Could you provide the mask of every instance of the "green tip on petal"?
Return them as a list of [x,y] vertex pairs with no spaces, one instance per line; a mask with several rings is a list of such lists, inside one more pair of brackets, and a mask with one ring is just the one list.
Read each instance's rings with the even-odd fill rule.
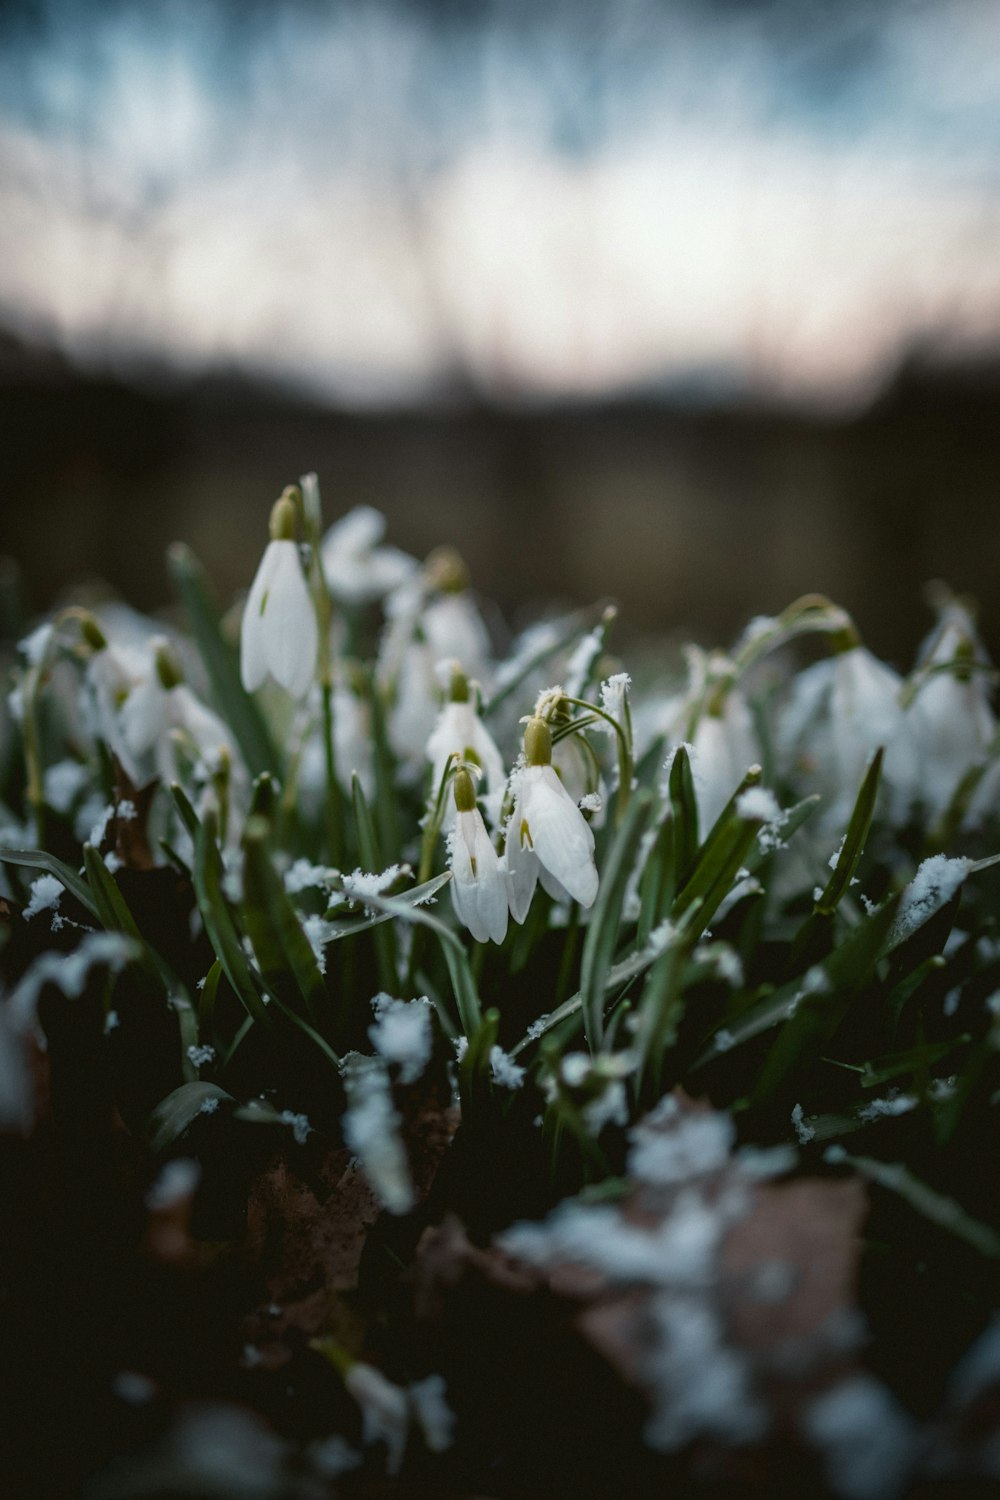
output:
[[473,812],[476,807],[476,797],[475,788],[471,777],[467,771],[459,769],[454,778],[453,786],[456,809],[459,813]]
[[176,656],[166,643],[162,643],[156,646],[155,655],[155,668],[159,682],[165,691],[169,691],[183,682],[183,674]]
[[291,494],[287,489],[273,506],[270,518],[270,536],[272,540],[294,540],[296,532],[296,506]]

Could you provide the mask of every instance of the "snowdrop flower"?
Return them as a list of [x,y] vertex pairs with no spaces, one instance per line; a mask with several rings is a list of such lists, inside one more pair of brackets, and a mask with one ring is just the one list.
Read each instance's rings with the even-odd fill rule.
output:
[[547,722],[535,716],[527,722],[524,738],[526,764],[516,777],[514,810],[507,831],[506,863],[508,872],[510,913],[519,924],[525,919],[538,879],[554,900],[572,899],[588,909],[596,898],[599,880],[594,860],[594,836],[586,820],[552,767],[552,735]]
[[490,839],[482,816],[476,804],[476,797],[471,775],[465,770],[459,770],[454,778],[455,825],[449,837],[450,862],[452,871],[451,894],[456,915],[476,941],[501,943],[506,935],[508,916],[508,898],[505,872]]
[[86,669],[86,681],[90,691],[85,701],[84,715],[93,736],[107,745],[133,782],[138,784],[142,778],[140,765],[126,738],[122,722],[122,709],[130,694],[142,684],[150,674],[149,654],[127,646],[123,647],[109,643],[96,621],[90,620],[83,636],[92,653]]
[[271,516],[269,541],[249,592],[241,624],[241,679],[247,692],[256,691],[270,674],[292,697],[303,698],[315,677],[318,647],[318,629],[316,613],[302,569],[295,534],[295,503],[285,494],[274,505]]
[[745,697],[738,688],[732,687],[717,694],[701,715],[691,741],[691,764],[701,830],[703,834],[712,827],[749,768],[761,758],[750,709]]
[[837,654],[806,669],[796,679],[792,699],[778,728],[779,744],[785,754],[797,758],[808,777],[803,781],[807,790],[819,790],[825,798],[816,822],[823,829],[842,828],[849,817],[865,772],[875,748],[885,746],[883,777],[889,815],[898,820],[905,818],[915,781],[913,740],[900,703],[901,677],[861,645],[852,631]]
[[379,600],[402,584],[417,568],[416,560],[396,548],[378,545],[386,530],[386,518],[370,506],[357,506],[339,519],[328,531],[321,544],[321,563],[330,592],[337,601],[349,606],[357,606]]
[[506,777],[502,757],[491,735],[482,722],[470,697],[469,682],[456,663],[451,666],[450,699],[443,707],[427,743],[427,756],[432,766],[432,796],[434,795],[453,755],[480,768],[486,786],[492,795],[491,819],[496,822]]
[[178,665],[165,638],[152,639],[153,668],[127,696],[120,714],[121,739],[130,763],[140,771],[151,755],[156,774],[165,784],[178,779],[178,742],[188,742],[194,754],[213,769],[223,764],[239,778],[242,774],[242,764],[232,756],[230,731],[223,721],[200,701],[182,679]]
[[[962,777],[971,767],[985,760],[996,734],[997,723],[989,703],[988,679],[980,667],[987,664],[986,654],[978,643],[972,619],[955,605],[922,664],[924,674],[908,712],[916,750],[916,796],[930,816],[941,816],[946,811]],[[985,809],[978,794],[971,807],[969,822],[976,823]]]

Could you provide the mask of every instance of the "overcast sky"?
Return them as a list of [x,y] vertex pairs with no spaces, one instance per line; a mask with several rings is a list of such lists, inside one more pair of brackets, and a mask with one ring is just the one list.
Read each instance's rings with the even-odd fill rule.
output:
[[38,332],[98,364],[154,355],[191,370],[228,362],[294,379],[348,404],[424,400],[461,388],[508,400],[676,388],[848,405],[865,399],[915,343],[963,353],[1000,343],[1000,0],[951,0],[947,3],[645,0],[557,3],[214,3],[184,0],[97,4],[97,0],[8,1],[0,10],[0,322]]

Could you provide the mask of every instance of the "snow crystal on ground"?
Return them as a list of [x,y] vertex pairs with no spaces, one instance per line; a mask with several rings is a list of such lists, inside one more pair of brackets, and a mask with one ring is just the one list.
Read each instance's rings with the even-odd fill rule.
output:
[[195,1160],[178,1158],[167,1163],[147,1194],[146,1205],[152,1211],[163,1211],[178,1205],[194,1193],[201,1176],[201,1168]]
[[390,1212],[401,1215],[413,1207],[414,1195],[406,1153],[398,1133],[401,1120],[393,1104],[389,1080],[382,1062],[356,1053],[345,1059],[344,1080],[349,1106],[342,1119],[344,1137],[349,1147],[357,1156],[364,1174],[376,1195]]
[[667,1097],[639,1124],[630,1132],[631,1147],[628,1158],[628,1172],[642,1181],[656,1185],[680,1183],[693,1177],[717,1171],[725,1166],[735,1139],[735,1128],[728,1114],[711,1111],[683,1111],[675,1099]]
[[436,1453],[445,1451],[453,1445],[456,1418],[447,1400],[445,1379],[439,1374],[432,1374],[410,1385],[409,1395],[414,1415],[423,1433],[428,1450]]
[[430,1060],[433,1041],[430,1001],[424,996],[409,1002],[393,998],[383,991],[371,1000],[377,1021],[369,1029],[368,1034],[378,1053],[387,1061],[400,1065],[400,1083],[411,1084],[419,1078]]
[[300,1145],[304,1145],[312,1129],[307,1116],[303,1113],[299,1113],[286,1109],[281,1112],[280,1119],[291,1128],[295,1142]]
[[763,1436],[767,1425],[766,1409],[753,1395],[750,1362],[744,1353],[726,1345],[721,1318],[704,1298],[661,1296],[654,1301],[652,1315],[658,1336],[645,1373],[651,1379],[654,1410],[646,1425],[645,1436],[652,1447],[670,1452],[706,1434],[730,1443],[750,1442]]
[[846,1500],[890,1500],[904,1488],[914,1458],[915,1436],[912,1420],[880,1382],[866,1374],[847,1378],[813,1402],[805,1417],[805,1431],[823,1453],[828,1479],[834,1491]]

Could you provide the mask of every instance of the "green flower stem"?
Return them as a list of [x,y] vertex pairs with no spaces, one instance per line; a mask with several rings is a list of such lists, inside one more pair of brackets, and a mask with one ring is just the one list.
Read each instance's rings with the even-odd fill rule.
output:
[[626,701],[626,723],[624,727],[610,714],[593,703],[578,698],[564,697],[563,701],[584,710],[603,720],[614,729],[617,738],[619,769],[619,783],[615,817],[618,826],[623,821],[631,796],[633,773],[633,756],[631,738],[631,720]]

